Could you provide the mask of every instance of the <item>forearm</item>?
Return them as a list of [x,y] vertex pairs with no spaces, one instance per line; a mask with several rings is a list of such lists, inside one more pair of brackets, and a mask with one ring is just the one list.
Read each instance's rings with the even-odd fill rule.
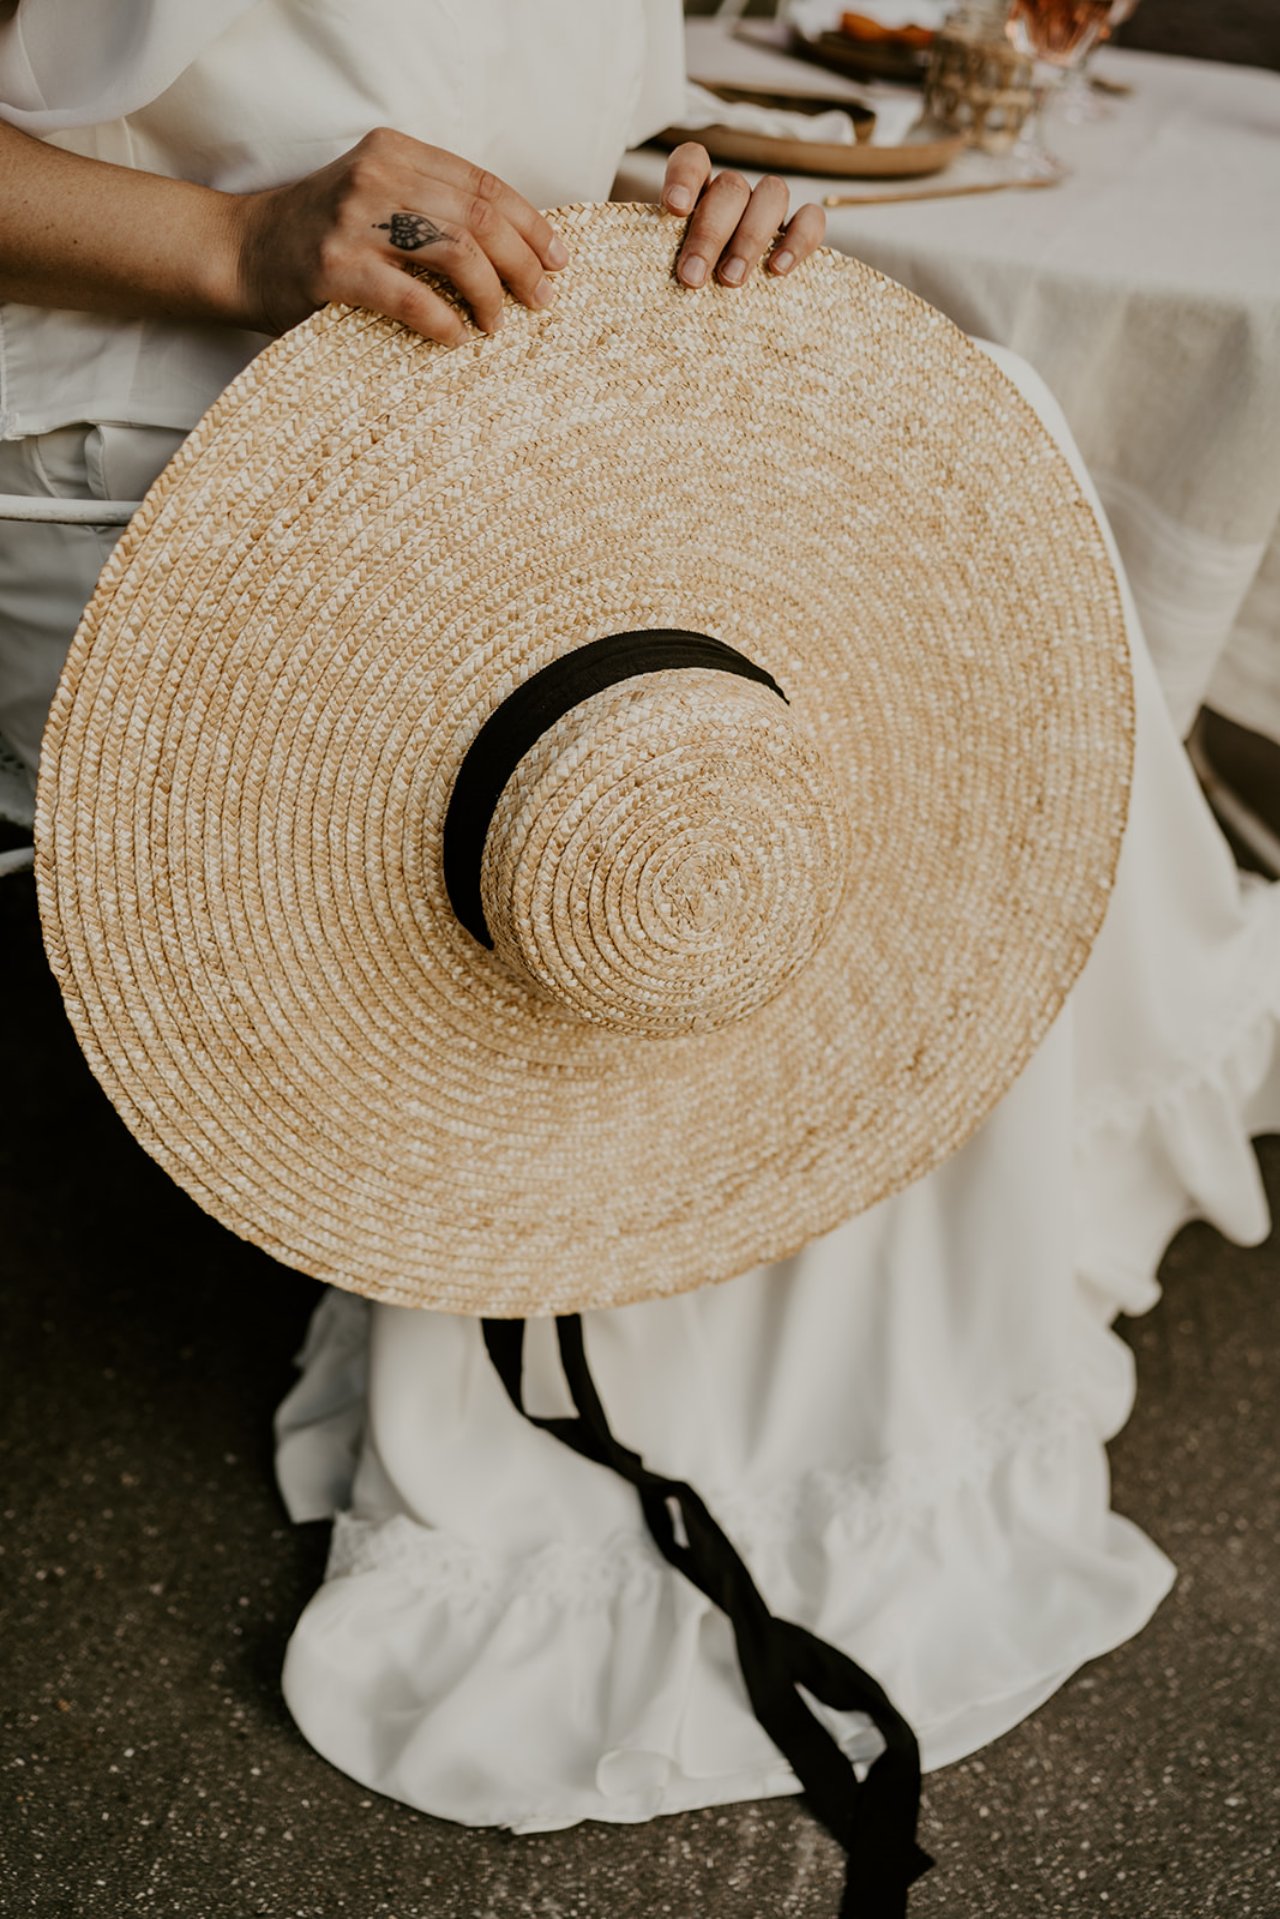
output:
[[0,299],[124,315],[254,325],[239,283],[238,196],[64,152],[0,122]]
[[[502,326],[505,291],[536,311],[555,301],[554,275],[568,264],[569,253],[547,219],[521,195],[482,166],[386,127],[374,128],[347,152],[299,180],[256,192],[231,194],[70,154],[25,136],[0,121],[0,299],[118,314],[216,322],[279,334],[331,300],[362,306],[448,345],[469,336],[464,316],[429,281],[447,280],[485,333]],[[688,142],[671,155],[665,201],[672,213],[693,210],[677,270],[684,285],[699,287],[711,272],[725,288],[742,285],[762,260],[772,273],[786,273],[822,242],[825,216],[813,205],[802,206],[788,221],[786,183],[768,175],[753,189],[736,173],[712,177],[706,148]]]

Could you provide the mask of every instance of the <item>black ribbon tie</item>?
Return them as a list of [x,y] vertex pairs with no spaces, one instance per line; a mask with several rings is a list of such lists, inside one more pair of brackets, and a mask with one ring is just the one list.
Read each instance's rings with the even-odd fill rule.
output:
[[[814,1813],[849,1856],[840,1919],[904,1919],[909,1888],[933,1863],[915,1841],[921,1778],[917,1738],[877,1682],[848,1656],[795,1623],[771,1615],[738,1553],[691,1485],[656,1474],[613,1436],[588,1367],[580,1315],[557,1317],[560,1356],[577,1417],[536,1417],[525,1410],[522,1384],[524,1321],[484,1319],[484,1342],[510,1399],[526,1418],[587,1458],[617,1472],[636,1487],[648,1528],[664,1559],[693,1582],[730,1620],[748,1696],[755,1716],[791,1765]],[[869,1715],[885,1743],[861,1783],[850,1761],[801,1695],[800,1687],[829,1707]],[[675,1510],[683,1523],[683,1541],[676,1532]]]

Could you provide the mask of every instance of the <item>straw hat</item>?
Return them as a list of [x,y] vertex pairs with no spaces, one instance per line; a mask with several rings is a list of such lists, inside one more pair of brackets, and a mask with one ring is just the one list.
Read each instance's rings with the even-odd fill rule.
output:
[[742,291],[681,289],[671,271],[682,227],[654,208],[609,206],[558,212],[573,257],[550,313],[509,306],[503,332],[448,351],[369,313],[329,307],[265,350],[202,419],[120,540],[74,642],[46,733],[37,820],[39,893],[48,951],[89,1063],[139,1141],[208,1212],[294,1267],[384,1300],[491,1316],[562,1312],[674,1294],[784,1254],[925,1173],[967,1139],[1026,1062],[1081,968],[1105,908],[1126,810],[1133,719],[1124,627],[1102,536],[1059,450],[1015,389],[944,317],[859,263],[824,251],[784,281],[758,272]]

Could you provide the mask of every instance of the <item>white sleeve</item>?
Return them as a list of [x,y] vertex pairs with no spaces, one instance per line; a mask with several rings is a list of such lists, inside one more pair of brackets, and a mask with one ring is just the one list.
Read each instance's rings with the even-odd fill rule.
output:
[[628,146],[637,145],[665,126],[679,121],[683,111],[685,87],[685,62],[682,0],[643,0],[647,45],[647,56],[639,94],[633,112],[627,136]]
[[99,0],[20,0],[6,7],[0,0],[0,119],[38,137],[69,128],[109,122],[139,109],[165,91],[205,48],[254,5],[256,0]]

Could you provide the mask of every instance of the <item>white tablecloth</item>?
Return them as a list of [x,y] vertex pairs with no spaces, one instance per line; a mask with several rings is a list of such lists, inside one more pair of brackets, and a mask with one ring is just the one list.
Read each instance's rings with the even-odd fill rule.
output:
[[[1170,708],[1185,731],[1201,701],[1280,740],[1280,74],[1106,48],[1098,71],[1134,86],[1102,122],[1054,128],[1051,141],[1076,171],[1053,190],[830,211],[829,240],[916,290],[970,332],[1014,348],[1038,370],[1061,402],[1113,524]],[[731,38],[727,26],[703,20],[688,24],[689,71],[703,80],[775,75],[825,91],[824,73]],[[618,197],[652,197],[662,176],[664,155],[647,149],[629,156],[614,190]],[[956,184],[1005,172],[1004,163],[973,153],[931,184]],[[876,183],[794,177],[794,197],[876,189]],[[884,182],[898,192],[932,183]]]

